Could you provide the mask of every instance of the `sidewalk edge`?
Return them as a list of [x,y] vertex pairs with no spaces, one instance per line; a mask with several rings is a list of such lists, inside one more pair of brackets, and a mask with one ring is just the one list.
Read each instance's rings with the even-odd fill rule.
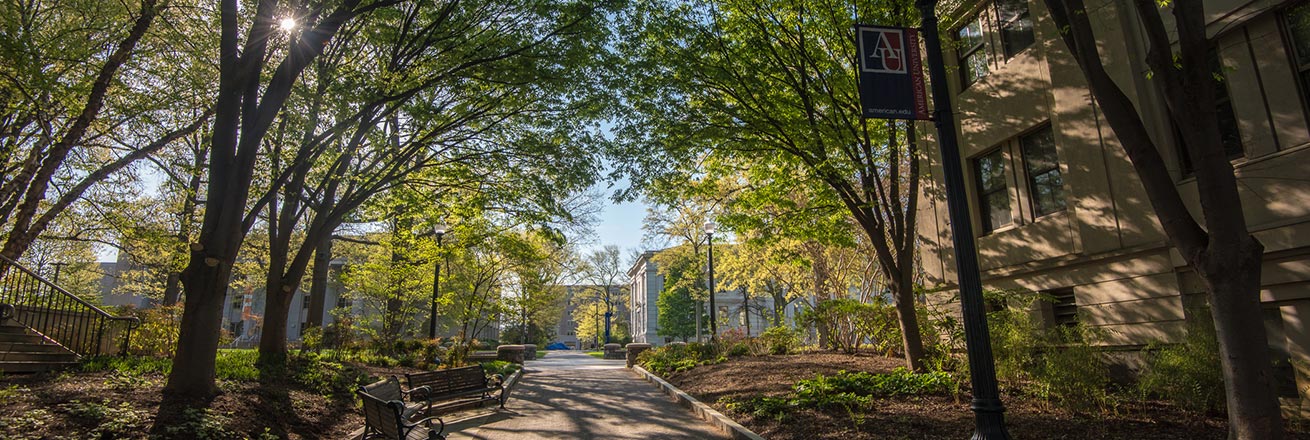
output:
[[764,438],[704,403],[703,403],[659,377],[645,370],[641,367],[635,365],[629,368],[644,377],[644,379],[656,385],[666,394],[673,398],[681,405],[689,408],[699,417],[713,424],[720,430],[730,434],[736,440],[765,440]]

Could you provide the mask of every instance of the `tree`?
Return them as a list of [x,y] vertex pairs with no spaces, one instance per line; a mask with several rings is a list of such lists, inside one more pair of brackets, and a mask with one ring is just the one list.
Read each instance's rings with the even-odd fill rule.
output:
[[[1273,377],[1262,319],[1259,293],[1263,246],[1248,230],[1234,172],[1223,146],[1216,109],[1212,54],[1216,45],[1207,35],[1204,1],[1180,0],[1172,2],[1174,33],[1170,33],[1161,15],[1161,4],[1151,0],[1132,1],[1148,41],[1146,60],[1180,136],[1179,140],[1194,164],[1200,204],[1200,219],[1188,210],[1155,143],[1134,104],[1105,69],[1089,11],[1082,0],[1045,1],[1070,53],[1082,71],[1091,93],[1131,161],[1168,239],[1201,280],[1209,301],[1220,348],[1230,426],[1230,439],[1277,439],[1283,436],[1281,414],[1273,389]],[[1176,51],[1171,38],[1178,39]]]
[[701,270],[702,265],[691,245],[685,244],[658,252],[652,259],[660,275],[664,278],[664,286],[657,299],[657,319],[659,335],[687,340],[689,336],[698,336],[700,317],[703,313],[696,298],[701,295],[694,293],[699,289],[704,294],[705,285],[702,281]]
[[917,199],[919,186],[918,151],[911,124],[870,122],[862,119],[856,90],[854,18],[887,24],[910,23],[913,10],[903,1],[838,8],[823,1],[709,2],[651,2],[639,17],[626,22],[633,37],[624,48],[633,60],[627,99],[635,116],[620,130],[630,147],[629,155],[658,148],[664,154],[627,165],[633,174],[647,174],[637,184],[668,178],[685,181],[708,172],[700,164],[713,162],[702,154],[740,168],[763,165],[766,169],[802,171],[811,182],[821,183],[846,210],[866,236],[895,299],[907,365],[916,370],[923,369],[924,350],[918,326],[913,286]]
[[[202,95],[206,87],[191,81],[205,78],[190,62],[188,49],[195,49],[197,42],[184,31],[197,22],[187,6],[175,7],[152,0],[144,0],[137,4],[69,1],[45,2],[10,2],[0,6],[0,80],[0,164],[5,171],[0,183],[0,225],[4,239],[0,254],[16,261],[43,232],[89,190],[112,175],[206,125],[209,114],[191,98]],[[168,65],[170,81],[159,80],[164,59],[184,60]],[[155,26],[161,20],[171,20],[170,26]],[[161,82],[168,85],[147,91]]]
[[620,282],[626,275],[625,265],[621,257],[621,249],[616,245],[607,245],[590,253],[581,264],[580,272],[585,280],[593,285],[595,291],[593,297],[600,301],[604,317],[604,343],[611,343],[611,327],[615,301],[624,301],[622,297],[623,286]]

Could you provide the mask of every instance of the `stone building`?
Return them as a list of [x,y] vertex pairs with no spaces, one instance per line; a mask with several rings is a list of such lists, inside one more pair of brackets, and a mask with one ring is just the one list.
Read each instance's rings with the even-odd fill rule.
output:
[[[1050,294],[1056,300],[1032,311],[1051,326],[1079,322],[1105,330],[1108,348],[1131,353],[1151,342],[1179,342],[1188,319],[1210,319],[1194,312],[1205,300],[1200,282],[1168,242],[1128,158],[1089,93],[1086,83],[1041,0],[996,0],[964,3],[951,13],[955,44],[945,53],[959,124],[958,131],[983,280],[987,288],[1019,289]],[[1221,129],[1237,176],[1248,227],[1266,248],[1260,296],[1285,408],[1304,412],[1310,405],[1304,394],[1310,387],[1310,191],[1310,115],[1310,7],[1305,2],[1206,0],[1209,33],[1217,40],[1216,64],[1222,66],[1224,81],[1216,81]],[[1135,8],[1127,0],[1088,0],[1105,67],[1134,102],[1170,167],[1171,176],[1195,213],[1199,210],[1189,159],[1180,150],[1161,95],[1148,75],[1145,40]],[[922,258],[930,287],[952,294],[955,276],[940,161],[929,124],[923,124],[926,178],[919,210]]]

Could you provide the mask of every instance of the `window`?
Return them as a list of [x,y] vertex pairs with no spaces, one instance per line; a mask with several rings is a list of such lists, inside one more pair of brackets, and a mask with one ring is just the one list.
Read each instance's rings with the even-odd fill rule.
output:
[[983,232],[990,232],[1001,226],[1011,223],[1011,215],[1009,201],[1009,195],[1005,181],[1004,160],[1001,150],[997,149],[974,160],[974,173],[976,177]]
[[1061,174],[1052,129],[1048,126],[1021,138],[1020,141],[1034,217],[1038,217],[1065,210],[1066,204]]
[[1310,4],[1303,4],[1287,10],[1283,17],[1290,48],[1292,62],[1299,80],[1303,98],[1307,106],[1310,106]]
[[1052,327],[1058,326],[1069,327],[1074,326],[1078,323],[1076,299],[1072,289],[1060,289],[1044,292],[1051,296],[1052,320]]
[[[1221,60],[1217,51],[1212,51],[1210,55],[1212,67],[1215,79],[1215,103],[1222,144],[1229,160],[1245,156],[1240,130],[1226,82],[1224,78]],[[1175,126],[1175,134],[1179,141],[1179,149],[1184,174],[1191,174],[1195,169],[1191,159],[1190,154],[1182,143],[1182,134],[1179,127]]]
[[1007,60],[1032,45],[1035,41],[1034,31],[1028,8],[1027,0],[997,0],[995,3],[1003,49]]
[[956,31],[956,38],[958,59],[957,63],[961,77],[962,88],[966,88],[988,73],[988,67],[980,18],[975,17],[972,21]]

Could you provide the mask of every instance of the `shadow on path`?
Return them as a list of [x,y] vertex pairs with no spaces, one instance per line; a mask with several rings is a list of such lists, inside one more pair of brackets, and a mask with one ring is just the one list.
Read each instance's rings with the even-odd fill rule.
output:
[[449,440],[554,439],[725,439],[730,438],[688,410],[678,405],[656,388],[625,369],[623,361],[600,360],[581,353],[555,351],[542,360],[529,361],[527,372],[510,397],[505,410],[484,409],[456,414],[446,417]]

